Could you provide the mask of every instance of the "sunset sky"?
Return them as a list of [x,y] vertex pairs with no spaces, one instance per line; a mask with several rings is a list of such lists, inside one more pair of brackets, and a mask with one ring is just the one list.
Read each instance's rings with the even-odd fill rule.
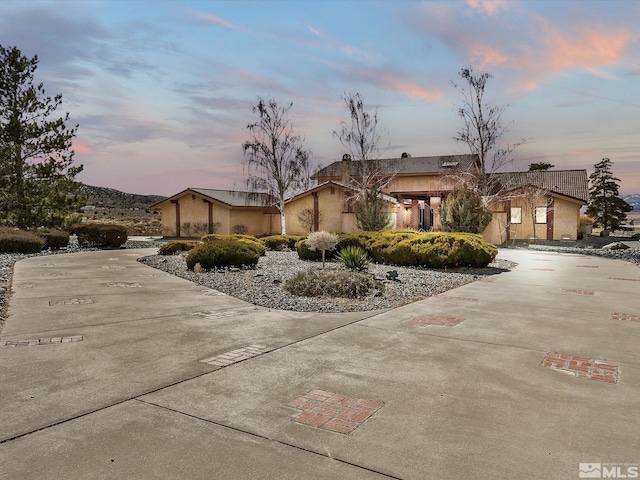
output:
[[468,153],[467,147],[452,140],[462,123],[455,113],[463,98],[451,85],[463,65],[492,73],[486,98],[494,105],[508,105],[502,119],[511,124],[508,143],[526,139],[510,169],[526,170],[531,162],[550,162],[558,169],[588,169],[605,157],[611,158],[623,195],[640,192],[640,1],[585,1],[483,0],[449,1],[135,1],[46,1],[0,1],[0,45],[17,47],[27,56],[39,55],[36,81],[43,82],[48,94],[63,94],[63,108],[80,127],[74,145],[76,163],[85,164],[80,181],[133,193],[171,195],[188,187],[243,189],[243,141],[248,139],[245,127],[254,120],[250,108],[261,97],[294,104],[295,123],[316,163],[326,165],[340,158],[344,149],[332,134],[348,114],[340,97],[346,92],[361,93],[367,105],[378,108],[380,125],[388,136],[387,158],[406,152],[416,156]]

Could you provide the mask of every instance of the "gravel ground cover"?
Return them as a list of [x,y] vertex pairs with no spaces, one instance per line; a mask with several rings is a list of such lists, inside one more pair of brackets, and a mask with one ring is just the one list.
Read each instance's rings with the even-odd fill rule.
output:
[[[275,309],[314,312],[337,312],[366,311],[396,307],[428,297],[474,281],[483,277],[496,274],[513,268],[514,263],[499,259],[484,269],[456,269],[442,270],[399,267],[384,265],[371,264],[368,271],[384,284],[385,289],[384,293],[376,293],[361,299],[347,299],[330,297],[300,297],[292,295],[283,289],[283,283],[300,271],[310,268],[322,269],[321,262],[315,262],[300,260],[295,252],[277,252],[269,251],[259,261],[255,269],[241,270],[237,269],[203,272],[197,273],[187,270],[184,255],[164,256],[152,256],[139,259],[142,263],[202,285],[222,292],[256,305]],[[398,275],[396,280],[387,279],[388,271],[396,271]],[[337,263],[328,262],[325,269],[337,269],[341,268]]]
[[[282,283],[299,271],[313,266],[319,268],[315,262],[300,261],[293,252],[268,252],[267,256],[261,258],[257,269],[237,272],[226,272],[196,273],[186,270],[184,258],[177,256],[168,257],[154,256],[143,258],[142,262],[148,265],[208,287],[233,295],[248,302],[272,308],[304,311],[335,312],[391,308],[415,301],[468,283],[488,275],[511,269],[514,265],[499,258],[486,269],[433,270],[371,265],[369,271],[382,281],[386,288],[384,295],[358,300],[294,297],[282,289]],[[640,266],[640,242],[623,240],[633,248],[625,250],[601,250],[602,244],[614,242],[618,239],[606,239],[587,242],[564,242],[555,244],[523,245],[516,247],[559,252],[595,255],[627,261]],[[80,247],[72,236],[68,248],[52,251],[46,250],[38,254],[0,254],[0,329],[5,320],[14,262],[28,257],[70,253],[89,250]],[[157,242],[127,241],[124,248],[141,248],[158,247]],[[389,270],[397,270],[399,282],[387,280],[386,275]],[[339,268],[334,264],[328,264],[328,268]]]

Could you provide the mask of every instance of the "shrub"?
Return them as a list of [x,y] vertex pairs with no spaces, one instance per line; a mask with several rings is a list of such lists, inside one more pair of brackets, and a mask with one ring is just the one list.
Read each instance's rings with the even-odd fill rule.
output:
[[215,234],[209,234],[202,237],[201,240],[206,243],[211,241],[232,240],[238,241],[254,249],[258,252],[260,256],[264,256],[266,253],[266,247],[260,240],[253,236],[240,234],[229,235]]
[[232,227],[232,230],[234,234],[245,235],[248,233],[248,227],[245,225],[241,224],[237,224]]
[[83,224],[74,229],[77,236],[79,245],[85,247],[113,248],[117,248],[124,244],[127,240],[127,232],[125,227],[113,224]]
[[296,296],[319,297],[363,298],[367,296],[375,290],[384,291],[384,286],[370,275],[348,271],[322,270],[310,269],[304,272],[300,272],[290,279],[285,282],[284,289]]
[[45,239],[44,248],[57,249],[67,247],[69,243],[69,233],[63,230],[40,230],[36,233]]
[[165,243],[160,246],[158,252],[159,255],[172,255],[178,252],[185,251],[189,251],[196,247],[196,246],[200,245],[200,242],[192,241],[187,241],[178,240]]
[[305,241],[310,250],[315,250],[322,252],[323,269],[325,265],[325,252],[328,250],[334,250],[338,241],[338,236],[325,231],[320,231],[318,232],[314,232],[310,234]]
[[310,250],[306,242],[306,239],[302,239],[295,244],[296,251],[300,259],[305,260],[317,261],[322,260],[322,252],[315,250]]
[[201,269],[206,270],[229,267],[240,267],[244,266],[253,267],[257,264],[260,254],[256,248],[247,242],[237,239],[228,238],[224,239],[211,240],[197,246],[189,252],[186,258],[187,268],[193,271],[197,263]]
[[485,267],[497,256],[497,248],[485,242],[480,235],[455,233],[428,233],[426,234],[416,234],[411,238],[403,239],[377,251],[377,255],[382,259],[382,263],[387,263],[405,266],[420,266],[436,268],[443,268],[467,266],[480,268]]
[[482,197],[473,191],[468,189],[465,184],[454,189],[448,196],[441,209],[441,227],[444,231],[451,232],[464,232],[477,234],[482,232],[490,224],[492,217],[492,213],[482,205]]
[[0,228],[0,252],[5,253],[37,253],[41,251],[45,242],[43,238],[30,232],[11,228]]
[[296,243],[304,238],[300,236],[288,235],[271,235],[273,236],[268,236],[261,239],[265,246],[269,250],[282,250],[286,248],[292,249],[296,249]]
[[353,271],[362,271],[367,270],[369,262],[366,251],[359,247],[355,246],[347,246],[339,252],[336,258],[337,261],[346,268]]

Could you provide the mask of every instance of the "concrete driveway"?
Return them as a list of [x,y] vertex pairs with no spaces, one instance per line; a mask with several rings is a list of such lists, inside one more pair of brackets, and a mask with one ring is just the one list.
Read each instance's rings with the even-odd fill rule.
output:
[[338,314],[321,314],[268,311],[139,264],[135,259],[155,250],[121,250],[33,258],[16,263],[9,318],[0,336],[0,478],[129,479],[317,479],[517,479],[631,478],[640,463],[640,268],[625,262],[595,257],[520,250],[501,250],[500,256],[520,263],[516,269],[391,311]]

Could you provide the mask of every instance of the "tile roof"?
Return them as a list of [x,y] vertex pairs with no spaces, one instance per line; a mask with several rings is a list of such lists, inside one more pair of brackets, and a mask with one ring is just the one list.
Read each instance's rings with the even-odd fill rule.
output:
[[520,172],[514,172],[500,173],[496,174],[496,178],[502,185],[506,191],[509,191],[527,186],[535,186],[551,192],[582,201],[586,204],[589,200],[588,185],[588,179],[586,170],[550,170],[546,171]]
[[273,201],[272,197],[265,193],[255,193],[235,191],[197,188],[189,188],[189,190],[199,193],[203,195],[234,207],[247,206],[253,207],[258,206],[272,205]]
[[[468,170],[477,159],[477,155],[466,154],[464,155],[434,156],[424,157],[407,157],[382,159],[378,160],[382,173],[386,175],[408,175],[431,174],[440,174],[448,172],[454,169],[459,169]],[[342,176],[342,161],[337,161],[319,170],[314,176],[316,178],[322,178],[329,177],[336,178]],[[356,175],[360,161],[351,161],[351,173]]]
[[160,201],[150,207],[153,208],[159,207],[159,205],[179,198],[190,192],[199,194],[208,198],[228,205],[234,207],[260,207],[273,205],[272,197],[265,193],[255,193],[215,189],[193,188],[188,188],[170,197]]

